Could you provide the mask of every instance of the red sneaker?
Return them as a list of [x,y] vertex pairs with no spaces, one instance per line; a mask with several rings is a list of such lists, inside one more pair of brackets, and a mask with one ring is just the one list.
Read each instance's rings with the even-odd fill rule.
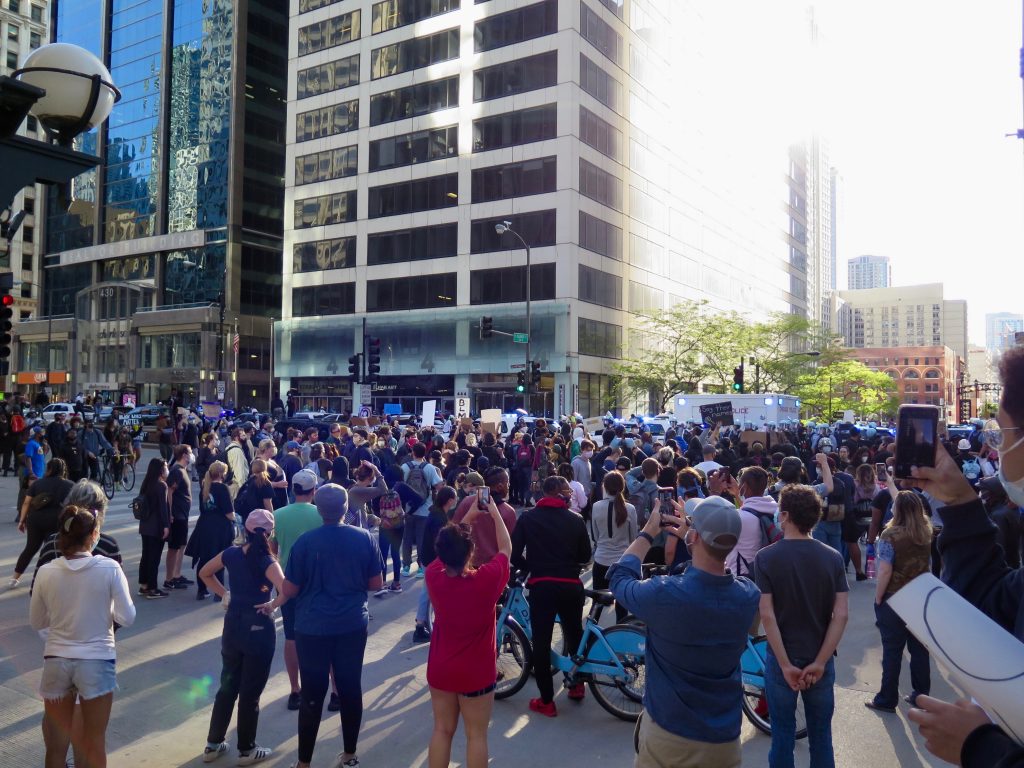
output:
[[545,703],[539,698],[530,699],[529,706],[530,710],[549,717],[557,717],[557,710],[553,702]]
[[568,698],[574,701],[582,701],[585,697],[585,687],[583,683],[578,683],[568,687]]

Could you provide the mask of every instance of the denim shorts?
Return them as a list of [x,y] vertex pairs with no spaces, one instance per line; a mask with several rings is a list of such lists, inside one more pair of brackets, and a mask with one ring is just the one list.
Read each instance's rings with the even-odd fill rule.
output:
[[53,656],[44,658],[42,674],[39,691],[44,700],[54,701],[61,699],[68,695],[77,695],[84,700],[90,700],[111,693],[117,689],[115,666],[115,660],[89,659],[73,659]]

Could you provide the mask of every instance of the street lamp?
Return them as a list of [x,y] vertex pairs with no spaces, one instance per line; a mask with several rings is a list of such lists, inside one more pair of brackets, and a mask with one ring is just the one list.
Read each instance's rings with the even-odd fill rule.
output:
[[532,372],[530,364],[531,360],[531,345],[532,341],[531,314],[531,249],[522,236],[511,228],[511,222],[506,220],[495,224],[495,231],[500,236],[508,233],[517,238],[526,251],[526,330],[527,337],[526,346],[526,358],[524,396],[524,409],[529,412],[530,393]]

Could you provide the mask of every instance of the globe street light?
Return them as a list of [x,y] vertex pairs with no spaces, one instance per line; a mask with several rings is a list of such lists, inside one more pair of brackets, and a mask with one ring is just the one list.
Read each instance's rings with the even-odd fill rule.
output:
[[495,223],[495,231],[500,236],[508,233],[517,238],[526,251],[526,281],[525,285],[526,321],[526,365],[524,381],[524,408],[528,413],[530,409],[530,394],[532,381],[531,352],[532,335],[531,320],[531,253],[530,246],[519,233],[512,229],[511,222],[507,220]]

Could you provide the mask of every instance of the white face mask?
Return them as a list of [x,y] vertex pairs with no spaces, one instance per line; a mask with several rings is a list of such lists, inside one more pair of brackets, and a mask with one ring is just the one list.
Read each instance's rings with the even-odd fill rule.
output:
[[1000,461],[997,476],[1011,502],[1019,506],[1024,506],[1024,475],[1015,481],[1011,481],[1007,479],[1004,473],[1005,461],[1003,461],[1003,457],[1014,449],[1024,444],[1024,436],[1008,448],[999,451],[999,455]]
[[593,457],[593,451],[585,451],[581,453],[584,459],[589,459]]

